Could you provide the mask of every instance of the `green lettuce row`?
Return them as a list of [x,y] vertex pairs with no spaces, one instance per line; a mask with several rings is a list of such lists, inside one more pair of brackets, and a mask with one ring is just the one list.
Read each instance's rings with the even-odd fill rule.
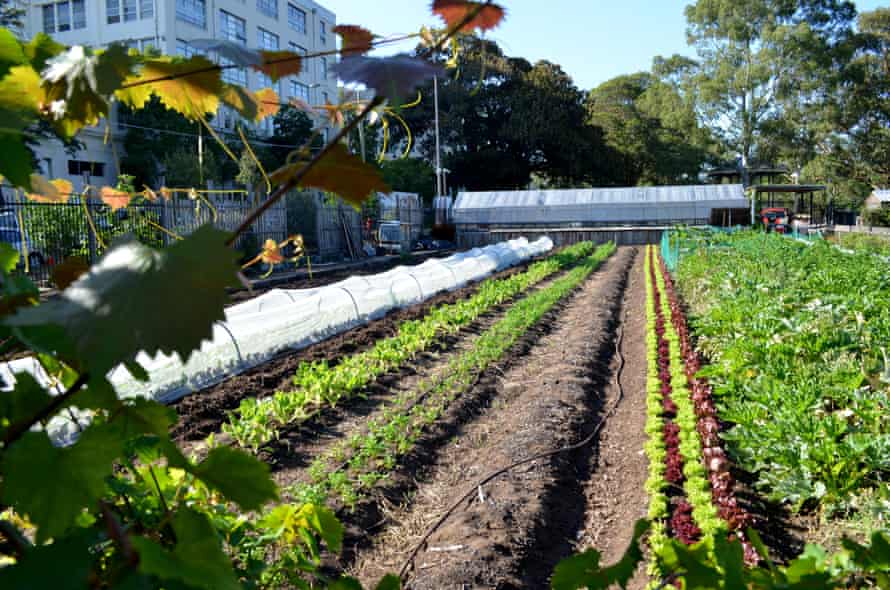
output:
[[301,363],[293,379],[295,387],[261,399],[245,398],[223,427],[241,446],[257,449],[277,437],[281,429],[304,421],[323,408],[334,406],[368,385],[381,375],[395,369],[421,352],[428,349],[444,335],[454,333],[467,326],[494,307],[511,299],[556,273],[576,263],[592,252],[595,246],[590,242],[582,242],[569,247],[554,255],[533,264],[525,271],[507,278],[483,282],[475,295],[467,299],[437,307],[422,319],[402,322],[395,336],[380,340],[369,350],[348,357],[332,368],[326,361]]
[[[294,496],[304,501],[324,502],[337,495],[346,506],[352,505],[395,466],[398,458],[411,450],[427,426],[435,422],[457,396],[470,387],[479,374],[500,358],[548,311],[576,288],[616,250],[614,244],[608,243],[600,247],[579,265],[546,287],[513,304],[502,318],[476,339],[472,348],[454,357],[443,371],[428,382],[419,384],[415,390],[401,397],[376,420],[369,422],[367,433],[353,437],[316,459],[309,471],[311,482],[297,486],[291,490]],[[424,396],[423,403],[413,403],[420,395]],[[351,448],[353,454],[347,458]]]

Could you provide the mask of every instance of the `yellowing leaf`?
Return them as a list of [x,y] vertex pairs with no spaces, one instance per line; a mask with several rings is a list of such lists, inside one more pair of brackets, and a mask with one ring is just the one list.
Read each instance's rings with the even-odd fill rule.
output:
[[373,34],[365,28],[354,25],[338,25],[333,28],[333,32],[341,36],[342,40],[341,52],[343,55],[352,54],[364,54],[372,49]]
[[51,272],[52,280],[60,290],[63,290],[89,270],[89,264],[84,257],[76,256],[70,256],[61,263],[53,267]]
[[278,81],[280,78],[291,75],[298,75],[302,70],[302,57],[298,54],[288,51],[268,51],[264,50],[260,52],[262,63],[257,69],[270,76],[273,81]]
[[329,122],[338,126],[343,126],[344,122],[344,116],[342,107],[331,103],[327,103],[318,108],[326,113]]
[[464,0],[434,0],[432,7],[433,13],[441,17],[449,28],[457,26],[472,12],[478,11],[472,19],[460,28],[460,32],[469,33],[478,28],[483,31],[495,28],[505,16],[504,8],[496,4],[486,4],[479,2]]
[[255,94],[249,90],[241,86],[229,84],[225,84],[223,91],[220,95],[221,101],[235,110],[244,117],[249,120],[257,120],[259,116],[259,100]]
[[[335,193],[355,206],[359,206],[364,201],[374,192],[389,193],[390,189],[380,176],[376,168],[364,162],[358,157],[349,153],[345,145],[338,143],[298,182],[299,186],[316,188]],[[305,165],[304,161],[281,167],[270,175],[272,184],[281,185],[293,179]]]
[[195,56],[186,61],[176,58],[160,58],[147,61],[139,74],[128,79],[123,89],[116,92],[116,96],[124,103],[137,108],[142,107],[152,93],[158,96],[167,107],[176,111],[191,120],[196,120],[208,113],[215,113],[219,105],[219,96],[223,91],[219,68],[202,56]]
[[259,108],[258,121],[268,116],[273,116],[279,111],[280,105],[278,96],[272,88],[264,88],[256,92]]
[[111,187],[105,186],[100,190],[100,197],[102,201],[112,209],[112,211],[127,207],[131,199],[131,195],[128,193],[123,191],[119,191]]
[[33,193],[26,193],[26,197],[31,200],[38,202],[51,203],[64,203],[68,201],[72,191],[72,184],[68,181],[64,179],[57,179],[50,181],[37,174],[31,174],[30,179]]

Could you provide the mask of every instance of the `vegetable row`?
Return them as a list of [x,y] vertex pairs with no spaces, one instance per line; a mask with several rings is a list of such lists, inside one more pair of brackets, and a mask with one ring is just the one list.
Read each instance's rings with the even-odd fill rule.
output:
[[369,421],[366,432],[354,435],[316,459],[309,469],[310,482],[296,486],[290,491],[297,499],[319,503],[335,497],[348,506],[352,505],[395,466],[398,458],[411,451],[426,427],[438,420],[456,397],[471,387],[477,377],[501,357],[546,313],[575,289],[614,252],[615,246],[610,243],[598,248],[577,266],[545,287],[514,303],[504,316],[474,340],[471,347],[452,358],[444,369],[399,398],[376,419]]
[[525,271],[503,279],[486,281],[472,297],[454,303],[438,306],[422,319],[402,322],[395,336],[377,341],[369,350],[345,358],[334,367],[325,361],[301,363],[293,378],[293,388],[261,399],[245,398],[223,427],[241,446],[256,449],[277,438],[282,429],[301,423],[323,408],[332,406],[353,396],[381,375],[398,367],[432,346],[444,335],[459,331],[496,306],[514,298],[535,285],[588,256],[595,249],[591,242],[583,242],[569,247],[541,261],[534,263]]
[[680,261],[678,278],[684,300],[689,303],[698,347],[712,362],[699,373],[709,381],[721,418],[734,425],[722,435],[732,460],[757,477],[757,485],[768,497],[800,507],[807,503],[823,506],[825,515],[865,508],[871,500],[886,507],[887,477],[890,470],[890,282],[887,266],[868,253],[843,253],[825,242],[807,246],[779,236],[743,232],[731,235],[715,234],[684,246],[698,249]]
[[666,268],[651,246],[645,259],[647,314],[647,395],[646,450],[650,466],[646,489],[650,496],[649,518],[653,521],[649,542],[656,559],[650,564],[650,574],[660,578],[667,574],[662,557],[671,537],[689,546],[698,542],[709,551],[729,532],[741,539],[746,561],[753,564],[757,558],[753,548],[743,535],[744,529],[751,524],[750,516],[739,506],[734,495],[734,482],[718,435],[719,425],[707,382],[697,376],[701,363],[692,345],[684,314]]

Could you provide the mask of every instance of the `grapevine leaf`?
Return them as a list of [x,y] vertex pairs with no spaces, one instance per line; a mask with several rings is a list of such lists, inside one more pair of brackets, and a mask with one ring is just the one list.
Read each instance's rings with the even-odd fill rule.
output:
[[465,0],[434,0],[432,7],[433,13],[441,17],[449,28],[457,26],[472,12],[478,11],[474,17],[461,28],[460,32],[471,33],[477,28],[483,31],[497,27],[505,15],[505,10],[497,4],[476,2]]
[[30,193],[26,193],[26,197],[30,200],[43,203],[66,203],[71,195],[72,189],[72,185],[68,180],[62,179],[57,179],[49,181],[37,174],[31,174],[30,178],[31,182],[31,186],[34,192]]
[[714,542],[715,547],[714,552],[720,565],[725,573],[725,590],[745,590],[746,586],[744,582],[744,550],[741,543],[738,539],[729,540],[726,535],[714,535]]
[[[25,145],[21,133],[11,133],[3,131],[0,135],[0,143],[3,147],[3,157],[0,161],[0,176],[4,177],[15,186],[30,188],[30,172],[32,165],[31,154]],[[0,108],[0,118],[3,118],[4,111]]]
[[5,274],[12,272],[18,264],[20,257],[20,252],[10,244],[4,242],[0,242],[0,270]]
[[258,100],[259,114],[258,112],[257,120],[261,120],[267,117],[275,115],[279,110],[280,105],[278,96],[272,88],[265,88],[257,91],[256,96]]
[[600,568],[600,554],[596,550],[591,549],[563,560],[557,566],[551,581],[551,585],[554,590],[573,590],[584,588],[591,590],[606,589],[616,584],[625,589],[628,583],[644,557],[638,541],[649,528],[649,521],[639,520],[635,525],[633,537],[630,544],[618,563],[607,567]]
[[399,590],[401,587],[401,582],[398,576],[391,574],[386,574],[375,587],[375,590]]
[[221,101],[235,110],[247,120],[258,120],[259,110],[258,98],[253,92],[239,85],[225,84],[222,92],[220,96]]
[[[37,538],[38,543],[57,537],[66,531],[83,508],[92,507],[104,492],[104,478],[112,473],[112,463],[119,453],[122,442],[107,425],[89,427],[72,447],[55,448],[45,432],[28,432],[8,448],[0,465],[3,476],[2,501],[24,514],[38,527]],[[46,478],[51,473],[51,484]]]
[[42,588],[58,590],[79,590],[89,587],[89,576],[93,558],[87,533],[83,532],[65,537],[50,544],[35,547],[28,551],[23,558],[14,565],[0,568],[0,587],[23,589]]
[[187,60],[167,57],[147,60],[140,73],[128,79],[123,88],[114,94],[123,102],[137,109],[142,107],[152,93],[158,96],[167,107],[176,111],[191,120],[196,120],[208,113],[217,111],[219,104],[219,95],[224,91],[218,67],[202,56],[195,56]]
[[89,270],[89,263],[83,256],[69,256],[60,263],[52,268],[51,275],[53,281],[58,289],[63,290]]
[[43,101],[44,94],[41,88],[39,75],[30,66],[17,66],[10,69],[6,76],[0,80],[0,119],[3,123],[0,132],[0,145],[3,145],[3,157],[0,161],[0,173],[14,185],[30,189],[30,172],[32,168],[31,155],[24,142],[22,131],[36,121]]
[[262,63],[257,69],[268,75],[274,82],[286,76],[295,75],[299,75],[302,70],[302,58],[299,54],[288,51],[272,51],[262,50],[260,52]]
[[26,45],[24,49],[33,69],[37,71],[43,71],[46,66],[47,61],[65,51],[66,47],[54,40],[47,34],[40,32]]
[[365,28],[355,25],[338,25],[333,28],[333,32],[341,36],[342,40],[341,54],[344,56],[355,54],[362,54],[366,53],[372,49],[373,34]]
[[139,568],[142,573],[156,576],[164,580],[179,581],[193,587],[211,590],[240,590],[241,587],[234,574],[230,560],[223,551],[218,536],[206,516],[187,508],[180,508],[173,519],[172,524],[177,543],[172,552],[145,537],[132,537],[131,542],[140,555]]
[[173,409],[153,401],[142,398],[136,398],[122,403],[115,413],[115,418],[106,426],[115,430],[121,440],[129,440],[144,434],[153,434],[159,436],[166,436],[171,426],[176,421],[176,413]]
[[405,54],[399,54],[394,56],[382,58],[352,55],[344,57],[341,61],[331,67],[345,83],[361,83],[374,90],[376,94],[388,98],[391,104],[398,104],[403,98],[415,95],[415,88],[434,76],[442,73],[442,68],[436,64]]
[[0,396],[0,435],[4,434],[9,425],[21,421],[30,419],[51,401],[51,397],[39,384],[32,375],[26,372],[15,374],[15,388],[10,392],[3,392]]
[[[391,190],[382,179],[376,169],[348,151],[344,144],[336,144],[327,155],[323,158],[301,179],[300,184],[305,187],[313,187],[335,193],[357,207],[370,195],[375,191],[387,193]],[[282,167],[271,174],[270,179],[273,184],[280,185],[288,181],[302,169],[305,163],[298,162]]]
[[233,64],[240,66],[258,67],[264,62],[259,51],[249,49],[238,43],[229,40],[205,38],[203,39],[194,39],[188,42],[193,48],[203,51],[214,51],[221,57],[233,62]]
[[334,581],[328,586],[328,590],[363,590],[361,583],[353,577],[341,577]]
[[270,476],[268,465],[238,450],[228,447],[218,447],[211,450],[207,457],[191,471],[197,477],[212,487],[216,488],[228,499],[238,504],[245,510],[253,510],[261,508],[266,502],[277,499],[277,488]]
[[107,50],[94,52],[81,46],[74,46],[47,61],[42,74],[48,103],[60,104],[59,111],[65,115],[56,122],[62,133],[71,136],[83,127],[98,123],[100,117],[107,116],[110,108],[109,98],[130,74],[138,58],[129,54],[125,45],[113,43]]
[[[225,287],[238,286],[236,252],[223,246],[227,233],[206,225],[184,239],[161,251],[156,250],[132,240],[117,244],[86,274],[72,284],[56,298],[35,307],[22,309],[6,321],[10,326],[29,327],[51,324],[62,326],[75,345],[80,359],[92,374],[103,374],[120,363],[132,360],[140,350],[152,355],[158,352],[177,353],[186,361],[202,341],[211,336],[213,323],[224,318],[223,307],[227,297]],[[181,298],[179,292],[200,293],[201,297]]]
[[126,208],[131,199],[131,195],[124,191],[117,190],[111,187],[105,186],[100,190],[100,197],[103,203],[109,206],[114,212],[122,208]]
[[10,30],[3,28],[0,31],[0,77],[6,76],[12,66],[24,64],[27,60],[22,47]]
[[345,121],[343,110],[340,105],[330,103],[326,103],[319,108],[326,113],[328,121],[333,125],[340,127],[342,127]]

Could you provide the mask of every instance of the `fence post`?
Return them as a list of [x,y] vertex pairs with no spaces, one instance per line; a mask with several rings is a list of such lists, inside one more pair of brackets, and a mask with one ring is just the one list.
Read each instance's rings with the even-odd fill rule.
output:
[[[96,235],[89,226],[87,229],[90,264],[94,264],[98,258],[98,244]],[[91,218],[93,219],[93,223],[96,227],[96,231],[99,230],[93,201],[91,195],[91,191],[88,190],[85,196],[87,209]]]

